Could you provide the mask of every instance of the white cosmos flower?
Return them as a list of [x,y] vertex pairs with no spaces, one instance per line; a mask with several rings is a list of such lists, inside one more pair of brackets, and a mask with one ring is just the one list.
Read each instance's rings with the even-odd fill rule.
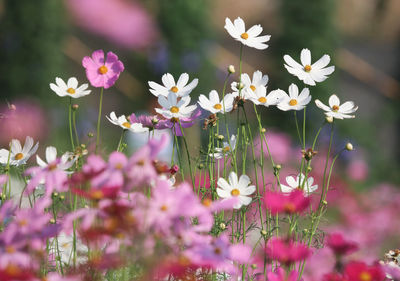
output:
[[239,17],[232,22],[229,18],[226,18],[224,27],[233,38],[238,41],[247,46],[255,48],[261,50],[268,48],[268,46],[265,42],[269,41],[271,36],[269,35],[259,36],[264,29],[259,25],[255,25],[246,31],[244,21]]
[[204,109],[212,113],[212,114],[229,112],[232,110],[233,106],[234,98],[232,94],[226,94],[223,100],[220,100],[219,96],[216,90],[212,90],[209,94],[209,99],[204,95],[200,95],[199,98],[198,104]]
[[309,49],[303,49],[300,56],[301,64],[297,62],[291,57],[288,55],[284,55],[284,60],[286,64],[284,65],[288,72],[302,80],[305,84],[313,86],[317,84],[314,82],[321,82],[328,78],[327,76],[334,72],[335,68],[334,66],[326,67],[330,61],[330,56],[325,54],[317,61],[313,65],[311,62],[311,53]]
[[181,97],[188,96],[191,92],[198,84],[198,79],[194,79],[193,81],[188,84],[189,79],[189,75],[186,73],[181,74],[177,82],[176,83],[174,77],[169,73],[167,73],[162,76],[162,80],[163,86],[153,81],[149,81],[148,83],[150,87],[149,91],[157,97],[161,95],[167,97],[169,93],[174,93],[176,96]]
[[304,88],[299,95],[299,93],[298,87],[294,84],[289,85],[289,95],[285,93],[285,94],[282,99],[278,104],[277,107],[281,110],[285,111],[292,110],[301,110],[305,108],[305,107],[311,100],[310,92],[308,88]]
[[[242,74],[240,80],[242,84],[243,88],[242,89],[242,93],[244,92],[245,93],[244,97],[247,98],[260,87],[266,87],[267,84],[269,80],[268,75],[262,75],[261,71],[258,70],[253,73],[253,75],[252,79],[250,79],[249,75],[245,73]],[[234,92],[238,94],[239,90],[238,86],[239,82],[232,82],[231,87]]]
[[155,108],[156,112],[162,115],[168,119],[175,118],[179,119],[180,118],[189,118],[197,107],[196,105],[188,105],[192,99],[188,96],[183,97],[178,101],[177,96],[173,93],[169,93],[167,98],[161,95],[158,98],[158,103],[164,108]]
[[[12,139],[11,144],[11,152],[5,149],[1,149],[0,152],[0,163],[4,165],[8,164],[8,158],[9,160],[9,164],[11,165],[18,166],[25,164],[26,164],[27,160],[37,151],[39,143],[37,142],[34,146],[34,142],[33,139],[29,136],[27,136],[25,140],[24,146],[22,148],[20,141],[16,139]],[[10,158],[9,158],[9,154],[10,154]]]
[[236,136],[234,135],[232,135],[230,139],[230,141],[223,142],[223,147],[221,148],[215,148],[215,153],[212,153],[208,155],[216,159],[220,159],[224,157],[224,156],[228,156],[235,150],[236,144]]
[[67,83],[64,82],[61,78],[57,77],[56,80],[56,84],[52,83],[50,83],[50,87],[59,97],[69,96],[73,98],[79,98],[90,94],[92,90],[87,90],[88,86],[88,84],[82,84],[79,88],[78,86],[78,82],[76,78],[72,77],[68,79]]
[[315,100],[316,105],[320,108],[325,111],[325,115],[331,117],[335,118],[340,119],[354,118],[356,116],[351,114],[358,110],[358,106],[355,105],[353,101],[348,101],[340,105],[340,101],[338,97],[335,95],[331,95],[329,99],[329,106],[328,106],[324,104],[319,100]]
[[[53,237],[50,241],[52,248],[56,255],[60,254],[60,258],[63,263],[67,265],[73,264],[74,242],[73,244],[74,239],[73,235],[68,235],[62,232],[57,236],[58,247],[57,251],[55,240]],[[87,256],[88,250],[87,246],[83,244],[81,240],[77,238],[76,241],[76,246],[77,258],[76,260],[77,264],[84,264],[87,260]]]
[[223,178],[219,178],[217,184],[218,185],[217,192],[218,196],[225,199],[232,198],[236,198],[240,201],[235,204],[234,209],[240,209],[243,205],[247,206],[251,203],[252,199],[250,195],[254,193],[256,189],[255,185],[250,185],[250,178],[246,175],[240,175],[239,181],[236,172],[231,172],[229,175],[229,183]]
[[76,158],[73,157],[73,153],[69,152],[64,153],[61,157],[59,164],[55,162],[57,158],[57,149],[52,146],[48,146],[45,153],[47,163],[41,159],[38,155],[36,155],[36,159],[37,163],[40,167],[44,168],[50,165],[55,165],[50,167],[52,167],[52,168],[64,171],[68,169],[72,166],[76,159]]
[[291,176],[286,176],[286,181],[287,185],[280,184],[281,190],[284,193],[289,193],[302,188],[303,184],[304,184],[304,192],[305,196],[307,196],[311,193],[315,192],[318,188],[318,185],[313,185],[314,181],[313,177],[308,177],[306,181],[304,182],[305,177],[306,176],[302,173],[295,178]]
[[116,116],[115,112],[111,112],[110,115],[111,116],[106,116],[106,117],[111,123],[120,127],[125,130],[128,130],[134,133],[139,133],[148,132],[149,129],[145,127],[140,123],[132,123],[124,116],[126,115],[122,115],[118,117]]
[[267,95],[267,88],[265,87],[259,87],[251,94],[249,94],[249,98],[248,99],[252,101],[254,104],[258,105],[262,105],[267,107],[271,105],[277,105],[285,96],[286,95],[284,91],[280,90],[276,90],[272,91]]

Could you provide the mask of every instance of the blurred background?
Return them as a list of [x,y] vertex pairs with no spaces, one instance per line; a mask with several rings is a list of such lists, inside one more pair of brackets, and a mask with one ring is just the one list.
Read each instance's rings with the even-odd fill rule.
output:
[[[243,17],[247,25],[262,24],[265,34],[271,34],[270,46],[265,52],[245,47],[243,71],[250,73],[258,69],[270,76],[269,90],[277,88],[286,89],[291,82],[299,82],[283,68],[283,55],[288,54],[298,59],[301,48],[310,48],[314,61],[324,54],[330,54],[336,67],[334,74],[325,82],[311,89],[311,94],[325,102],[334,92],[343,100],[354,100],[359,106],[356,119],[338,123],[337,142],[341,145],[350,140],[357,149],[351,159],[342,158],[341,170],[351,169],[351,173],[344,174],[356,188],[365,189],[381,181],[399,183],[400,179],[399,167],[400,75],[400,1],[396,0],[249,0],[245,1],[227,0],[48,0],[0,0],[0,87],[1,91],[0,142],[2,147],[6,147],[11,138],[30,135],[44,144],[55,144],[65,150],[69,149],[67,118],[68,99],[58,97],[48,86],[58,76],[65,80],[75,75],[81,83],[88,83],[80,60],[97,49],[110,50],[117,54],[127,67],[114,87],[106,91],[104,113],[116,111],[117,115],[134,113],[154,113],[157,99],[148,92],[147,80],[159,82],[162,74],[169,72],[176,76],[185,71],[193,78],[199,78],[199,85],[192,94],[193,100],[200,94],[207,94],[212,89],[221,90],[227,67],[231,63],[238,69],[239,44],[232,39],[223,28],[225,18]],[[84,140],[89,132],[95,132],[99,90],[93,89],[92,95],[73,101],[80,105],[77,115],[79,136]],[[266,126],[280,132],[295,132],[291,114],[283,114],[273,110],[263,110]],[[120,130],[103,118],[104,145],[110,152],[117,144]],[[309,106],[309,132],[313,133],[320,123],[322,113],[314,106]],[[201,144],[201,121],[189,131],[196,150]],[[14,123],[4,122],[11,104],[15,106]]]

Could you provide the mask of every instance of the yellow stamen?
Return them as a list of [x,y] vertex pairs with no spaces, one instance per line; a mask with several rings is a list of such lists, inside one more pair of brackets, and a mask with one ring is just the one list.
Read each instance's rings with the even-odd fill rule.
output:
[[5,271],[6,275],[13,276],[18,276],[16,275],[20,274],[20,268],[13,264],[9,264],[5,269]]
[[108,68],[104,65],[100,67],[99,66],[98,72],[101,74],[106,74],[108,72]]
[[337,112],[339,110],[339,106],[337,105],[335,105],[332,107],[333,111]]
[[250,86],[250,87],[253,92],[256,90],[256,87],[253,85]]
[[6,246],[6,249],[5,249],[7,253],[11,254],[16,252],[15,248],[12,246]]
[[220,104],[215,104],[214,107],[217,111],[218,110],[222,109],[222,105]]
[[25,156],[21,153],[17,153],[14,158],[16,159],[14,160],[20,160]]
[[371,281],[372,279],[372,277],[370,273],[365,271],[363,271],[360,275],[359,277],[361,281]]
[[209,207],[211,206],[212,202],[212,200],[208,198],[207,198],[203,200],[202,203],[204,206]]
[[223,151],[226,153],[230,151],[230,147],[228,146],[227,146],[223,148]]
[[261,97],[257,100],[261,103],[266,103],[267,101],[268,100],[264,97]]
[[175,93],[179,92],[178,91],[178,88],[175,86],[173,86],[170,90]]
[[26,226],[28,223],[29,222],[25,219],[20,220],[18,223],[20,226]]
[[220,255],[222,252],[222,250],[218,247],[217,246],[214,250],[214,252],[216,255]]
[[69,94],[75,94],[75,89],[71,88],[68,88],[67,91]]
[[239,196],[240,195],[240,191],[238,189],[234,189],[231,191],[231,195],[235,197]]
[[120,163],[118,163],[115,165],[115,169],[121,170],[123,167],[124,166]]
[[170,108],[170,112],[174,113],[178,113],[179,112],[179,108],[177,106],[173,106]]
[[295,212],[296,208],[296,207],[293,203],[289,202],[285,204],[284,207],[284,211],[288,213],[292,213]]
[[310,65],[306,65],[305,67],[304,65],[304,69],[306,72],[310,72],[312,68],[311,67]]
[[130,128],[131,126],[132,125],[128,122],[125,122],[121,125],[126,128]]
[[298,104],[297,100],[296,99],[292,99],[289,101],[289,105],[292,106],[294,106]]
[[241,34],[241,38],[247,40],[249,36],[246,32],[245,32]]
[[98,200],[103,198],[104,197],[104,193],[100,190],[97,190],[93,192],[92,193],[91,195],[93,199],[98,199]]
[[162,211],[167,211],[168,209],[169,208],[165,205],[162,205],[160,209]]

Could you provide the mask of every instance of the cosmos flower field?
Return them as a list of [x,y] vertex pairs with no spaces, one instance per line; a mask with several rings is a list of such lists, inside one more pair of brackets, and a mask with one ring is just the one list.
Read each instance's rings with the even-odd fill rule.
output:
[[[79,81],[74,77],[64,80],[58,77],[49,82],[49,93],[69,102],[67,127],[71,151],[61,153],[56,143],[45,148],[44,156],[37,153],[39,143],[30,136],[11,140],[9,146],[0,149],[0,281],[180,280],[359,281],[400,280],[400,251],[387,249],[386,256],[375,256],[368,251],[382,244],[386,233],[394,233],[400,225],[398,200],[400,196],[391,186],[381,186],[357,198],[349,193],[335,194],[336,186],[343,184],[335,175],[336,160],[344,154],[352,158],[353,143],[335,143],[336,123],[353,121],[357,113],[357,102],[348,101],[345,94],[326,95],[322,100],[313,98],[313,87],[329,78],[335,70],[328,53],[317,59],[307,47],[298,51],[298,57],[284,56],[282,62],[288,75],[296,77],[298,81],[282,89],[268,89],[269,76],[260,71],[242,73],[242,63],[246,60],[244,49],[266,53],[271,35],[264,35],[261,25],[247,27],[241,17],[232,21],[227,17],[225,24],[227,34],[238,47],[240,61],[227,66],[224,84],[199,95],[198,99],[192,98],[200,81],[186,73],[176,76],[166,73],[157,81],[148,81],[149,94],[158,103],[153,115],[121,114],[118,110],[103,112],[103,103],[109,98],[105,93],[117,83],[126,66],[114,52],[98,50],[82,58],[82,71],[86,72],[87,81]],[[76,101],[83,101],[87,95],[98,95],[98,117],[96,131],[91,137],[91,144],[84,142],[77,133],[76,116],[79,112]],[[295,138],[270,130],[260,108],[281,111],[291,119]],[[121,133],[112,141],[117,144],[112,153],[104,154],[102,130],[105,122],[115,125]],[[206,141],[195,156],[188,138],[187,128],[201,123]],[[127,134],[143,135],[147,143],[131,154],[127,153]],[[339,226],[324,223],[331,208],[347,222]],[[161,160],[160,154],[167,147],[171,147],[169,161]],[[13,177],[22,179],[22,190],[16,194]],[[319,110],[318,118],[307,118],[310,106]],[[318,128],[311,135],[307,129],[311,122]],[[381,201],[371,201],[375,191],[381,194]],[[11,121],[13,109],[11,105],[8,114]],[[323,131],[329,138],[320,137]]]

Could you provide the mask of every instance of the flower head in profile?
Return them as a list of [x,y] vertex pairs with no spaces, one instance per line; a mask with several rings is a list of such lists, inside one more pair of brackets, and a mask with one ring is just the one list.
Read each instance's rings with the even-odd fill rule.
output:
[[315,100],[315,104],[320,108],[325,111],[325,115],[329,117],[332,117],[338,119],[342,119],[355,118],[355,115],[351,115],[359,108],[352,101],[348,101],[340,105],[340,101],[338,97],[335,95],[331,95],[329,99],[329,106],[325,105],[321,101],[317,99]]
[[129,117],[130,122],[133,123],[141,123],[144,128],[148,128],[149,131],[156,130],[154,129],[161,130],[169,128],[170,128],[166,123],[167,120],[164,119],[160,120],[155,114],[154,116],[144,115],[136,116],[133,112]]
[[56,161],[57,159],[57,149],[52,146],[48,146],[45,153],[47,163],[44,161],[37,155],[36,156],[37,163],[40,167],[45,168],[51,166],[50,168],[53,169],[64,170],[64,171],[68,169],[72,166],[76,159],[76,158],[73,157],[73,153],[69,152],[64,153],[61,157],[60,161]]
[[276,105],[280,102],[282,101],[286,94],[282,91],[281,90],[277,90],[271,91],[267,96],[267,88],[265,87],[258,87],[255,91],[248,94],[248,99],[252,101],[254,104],[258,105],[262,105],[266,107],[268,107],[271,105]]
[[[297,86],[295,84],[291,84],[289,87],[289,94],[285,94],[277,106],[280,110],[287,111],[292,110],[296,110],[296,111],[304,109],[307,104],[311,101],[311,97],[310,92],[308,88],[304,88],[299,95],[299,90]],[[280,90],[278,89],[278,91],[282,91]]]
[[118,117],[116,116],[115,112],[111,112],[110,115],[111,116],[106,116],[106,117],[111,123],[120,127],[125,130],[128,130],[134,133],[139,133],[148,132],[149,130],[148,128],[142,127],[144,126],[140,123],[132,123],[124,116],[126,115],[122,115]]
[[289,265],[299,261],[305,260],[311,253],[306,245],[299,242],[295,242],[291,240],[284,240],[280,238],[275,237],[268,241],[267,247],[265,249],[268,256],[275,260],[277,260],[285,265]]
[[174,77],[169,73],[167,73],[162,76],[162,80],[163,86],[153,81],[149,81],[148,83],[150,87],[149,91],[157,97],[161,96],[168,97],[169,94],[172,93],[179,97],[188,96],[197,85],[199,80],[197,78],[192,81],[188,84],[189,79],[189,75],[186,73],[181,74],[177,82],[176,83]]
[[328,247],[332,249],[333,252],[337,255],[345,255],[350,254],[358,250],[358,246],[356,242],[346,240],[341,233],[333,233],[329,235],[326,243]]
[[224,157],[228,156],[235,150],[236,144],[236,135],[232,135],[229,141],[224,141],[222,147],[220,148],[215,148],[215,153],[211,153],[209,156],[213,157],[216,159],[220,159]]
[[11,142],[11,150],[1,149],[0,152],[0,163],[4,165],[9,164],[14,166],[18,166],[26,164],[27,160],[37,151],[39,143],[34,144],[33,139],[28,135],[25,140],[24,146],[22,148],[20,141],[14,138]]
[[216,90],[212,90],[209,94],[209,98],[208,99],[205,95],[201,95],[200,94],[198,104],[204,109],[212,113],[212,114],[229,112],[232,111],[234,98],[232,94],[226,94],[224,98],[225,99],[220,100],[219,96]]
[[385,280],[385,274],[383,271],[382,267],[380,265],[376,265],[368,266],[366,263],[357,261],[353,261],[346,265],[345,270],[345,276],[348,280],[355,281],[381,281]]
[[[298,279],[298,272],[294,270],[289,273],[288,276],[283,268],[277,268],[275,272],[270,272],[267,274],[268,278],[269,281],[297,281]],[[301,281],[303,280],[302,278]]]
[[[244,87],[240,90],[245,93],[244,97],[247,98],[247,96],[252,94],[252,93],[257,91],[259,88],[266,87],[268,83],[269,80],[268,75],[263,75],[261,71],[258,70],[253,73],[252,80],[250,77],[247,73],[242,73],[240,77],[240,82],[242,85],[240,86]],[[232,82],[231,87],[234,92],[238,94],[239,90],[239,82]]]
[[250,185],[250,178],[246,175],[241,175],[239,179],[235,172],[231,172],[229,175],[229,183],[223,178],[219,178],[217,184],[218,185],[217,192],[218,196],[225,199],[232,198],[238,198],[238,202],[235,204],[234,209],[239,209],[243,206],[247,206],[251,203],[252,199],[250,195],[254,193],[256,189],[255,185]]
[[287,214],[301,213],[306,210],[310,203],[310,199],[304,196],[304,192],[296,189],[296,190],[287,195],[283,193],[279,192],[271,192],[269,191],[265,193],[264,200],[266,208],[270,210],[272,214],[286,213]]
[[308,85],[315,86],[317,82],[322,82],[327,79],[330,74],[334,72],[335,68],[334,66],[325,67],[330,63],[330,56],[325,54],[317,61],[313,65],[311,62],[311,53],[309,49],[303,49],[300,56],[301,64],[297,63],[291,56],[287,55],[284,56],[285,66],[289,73],[296,76],[306,84]]
[[56,78],[56,84],[52,83],[50,83],[50,87],[57,95],[61,97],[68,96],[72,98],[79,98],[90,94],[92,90],[87,90],[88,86],[87,82],[78,87],[78,82],[76,78],[72,77],[68,79],[67,83],[64,82],[61,78],[57,77]]
[[255,25],[250,28],[246,30],[244,21],[239,17],[232,22],[229,18],[226,18],[224,27],[232,37],[236,40],[240,42],[244,45],[255,48],[261,50],[268,48],[268,44],[264,44],[269,41],[271,36],[267,35],[259,36],[264,29],[259,25]]
[[173,118],[177,119],[184,118],[189,118],[192,114],[196,108],[196,105],[189,105],[191,99],[188,95],[178,100],[177,96],[173,93],[169,93],[167,98],[161,95],[158,98],[158,103],[164,108],[155,108],[156,112],[162,115],[166,118],[169,119]]
[[286,181],[287,185],[280,184],[281,190],[284,193],[288,193],[292,192],[296,190],[302,190],[304,191],[304,195],[307,196],[314,192],[318,189],[318,185],[313,185],[314,181],[314,177],[308,177],[305,181],[305,175],[302,173],[298,175],[297,174],[296,178],[292,176],[288,176],[286,177]]
[[117,55],[112,52],[108,52],[105,59],[104,50],[97,50],[93,52],[92,57],[87,56],[83,58],[82,63],[86,70],[86,75],[88,79],[93,87],[104,87],[105,89],[109,88],[114,85],[120,74],[124,69],[123,63],[119,60]]

